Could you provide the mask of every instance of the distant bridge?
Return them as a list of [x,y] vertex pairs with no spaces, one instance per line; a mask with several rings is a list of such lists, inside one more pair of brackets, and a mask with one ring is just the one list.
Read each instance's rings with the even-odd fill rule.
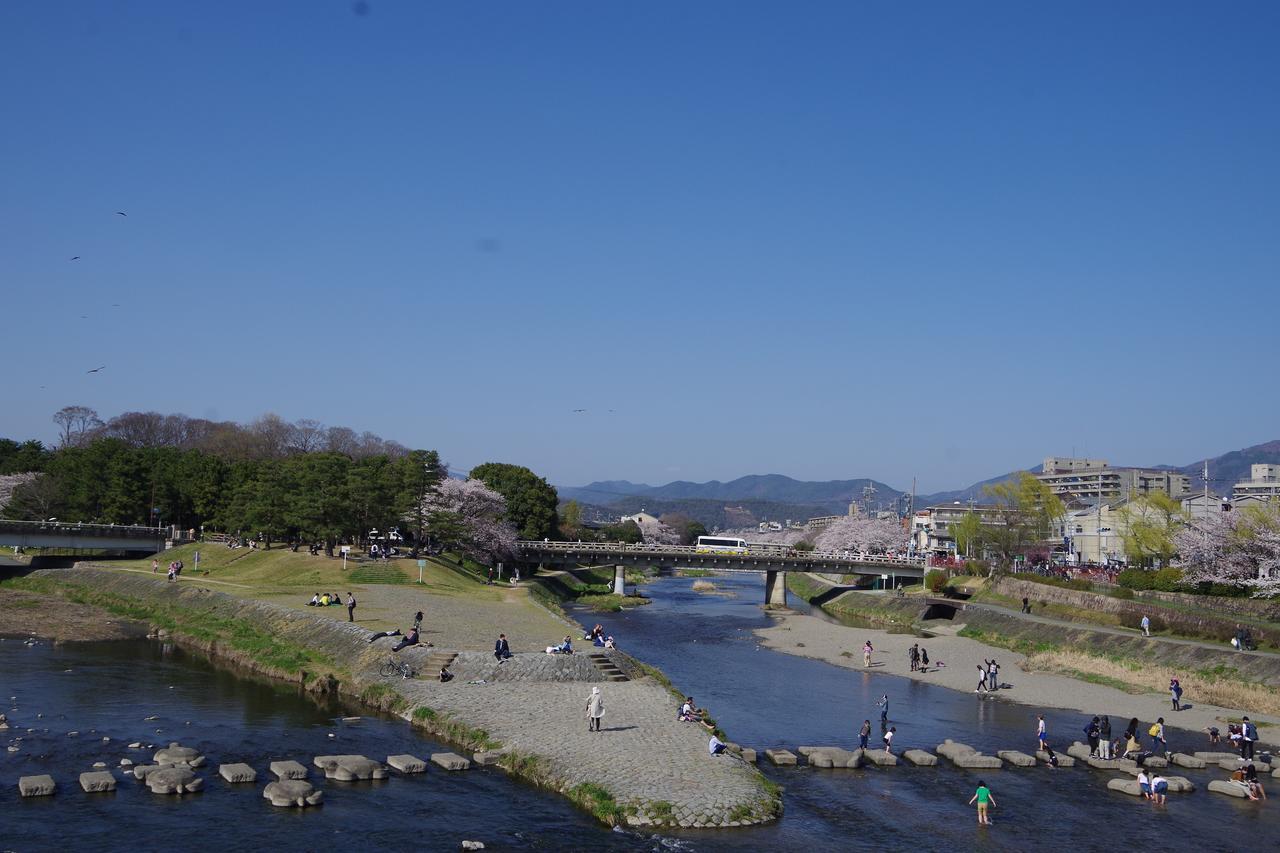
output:
[[163,550],[171,532],[171,528],[135,526],[70,523],[55,521],[24,521],[0,520],[0,545],[33,548],[78,549],[157,552]]
[[691,546],[647,544],[534,541],[522,540],[517,543],[518,558],[527,563],[540,565],[589,565],[607,563],[615,566],[614,589],[622,589],[624,566],[638,566],[661,569],[696,568],[727,572],[763,572],[765,576],[765,597],[767,605],[786,606],[785,573],[792,571],[834,574],[855,574],[878,577],[882,575],[920,580],[927,569],[925,558],[905,557],[839,552],[799,552],[747,547],[743,552],[717,551]]

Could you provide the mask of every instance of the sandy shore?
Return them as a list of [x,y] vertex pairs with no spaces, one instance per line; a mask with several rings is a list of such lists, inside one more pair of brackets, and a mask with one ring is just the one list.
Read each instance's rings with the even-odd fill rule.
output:
[[[1246,713],[1257,722],[1280,724],[1280,719],[1239,709],[1229,709],[1198,703],[1193,695],[1183,697],[1192,707],[1173,714],[1167,694],[1157,693],[1134,695],[1114,688],[1053,674],[1025,672],[1021,667],[1024,658],[1019,654],[946,633],[926,640],[907,634],[893,634],[880,630],[845,627],[797,612],[777,616],[774,625],[755,632],[765,646],[781,652],[821,660],[843,668],[863,670],[862,643],[869,639],[875,649],[870,672],[928,682],[957,691],[974,693],[978,678],[977,666],[985,659],[995,659],[1000,664],[1000,681],[1009,687],[995,694],[1001,699],[1034,707],[1076,710],[1090,714],[1108,714],[1114,719],[1135,717],[1147,722],[1163,716],[1172,727],[1197,731],[1213,724],[1222,727],[1222,719]],[[910,672],[907,650],[916,642],[927,650],[932,665],[927,673]],[[1264,729],[1259,734],[1268,743],[1275,743],[1275,734]],[[946,664],[942,669],[935,668],[940,661]]]
[[67,601],[59,597],[18,591],[0,590],[0,636],[20,638],[35,637],[59,642],[112,640],[144,637],[148,625],[117,617],[98,608]]

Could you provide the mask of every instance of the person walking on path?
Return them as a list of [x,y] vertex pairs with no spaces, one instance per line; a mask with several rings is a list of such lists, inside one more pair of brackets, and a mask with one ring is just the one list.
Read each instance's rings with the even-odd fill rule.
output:
[[494,651],[494,655],[500,665],[512,657],[507,639],[504,633],[501,633],[495,644]]
[[158,568],[159,564],[157,559],[153,559],[152,564],[152,573],[158,573]]
[[871,724],[869,720],[865,720],[859,732],[859,737],[860,749],[867,750],[869,738],[872,728]]
[[1031,610],[1030,611],[1029,600],[1025,595],[1022,599],[1022,613],[1026,614],[1030,614]]
[[863,655],[864,667],[869,667],[871,663],[871,655],[874,650],[869,639],[864,643],[863,650]]
[[883,727],[887,725],[889,710],[889,698],[886,693],[877,703],[877,706],[881,708],[880,713],[881,726]]
[[1181,709],[1180,699],[1183,691],[1178,678],[1172,678],[1170,682],[1170,691],[1172,706],[1174,712],[1179,712]]
[[1046,723],[1042,713],[1038,717],[1037,729],[1038,749],[1042,751],[1047,750],[1047,736]]
[[977,693],[986,692],[987,688],[987,672],[984,665],[977,665],[977,669],[979,673],[979,680],[974,692]]
[[921,648],[920,653],[920,671],[923,673],[928,671],[929,659],[926,648]]
[[587,702],[588,724],[588,730],[598,732],[601,730],[601,719],[604,713],[604,705],[600,687],[594,686],[589,697]]
[[1144,614],[1141,620],[1141,627],[1145,636],[1150,636],[1150,621],[1148,616]]
[[354,622],[354,611],[357,605],[357,602],[353,594],[349,591],[347,595],[346,605],[348,612],[348,622]]
[[977,803],[977,812],[979,825],[990,825],[990,820],[988,814],[988,808],[996,805],[994,798],[984,781],[980,780],[974,795],[968,803],[971,804]]
[[1109,717],[1104,715],[1101,718],[1099,726],[1100,739],[1099,744],[1099,757],[1105,760],[1111,760],[1113,757],[1111,746],[1112,734]]
[[1258,737],[1256,726],[1250,720],[1248,716],[1243,716],[1242,721],[1240,744],[1240,758],[1252,760],[1254,757],[1254,743]]

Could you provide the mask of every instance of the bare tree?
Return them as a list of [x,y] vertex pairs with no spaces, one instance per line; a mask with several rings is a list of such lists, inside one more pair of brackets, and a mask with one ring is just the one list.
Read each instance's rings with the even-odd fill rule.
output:
[[103,429],[104,435],[120,439],[131,446],[145,448],[164,446],[166,442],[165,416],[155,412],[127,412],[111,418]]
[[292,437],[293,427],[274,413],[266,413],[252,423],[248,431],[255,438],[256,452],[262,457],[274,459],[284,458],[289,452]]
[[89,433],[103,426],[103,423],[94,409],[83,406],[76,405],[65,407],[54,414],[52,419],[61,428],[60,447],[73,446],[81,443]]
[[318,421],[310,419],[301,419],[293,423],[291,435],[291,450],[298,453],[310,453],[322,449],[324,442],[326,428]]
[[326,431],[325,440],[325,450],[350,456],[354,455],[359,445],[358,437],[352,429],[345,427],[331,427]]

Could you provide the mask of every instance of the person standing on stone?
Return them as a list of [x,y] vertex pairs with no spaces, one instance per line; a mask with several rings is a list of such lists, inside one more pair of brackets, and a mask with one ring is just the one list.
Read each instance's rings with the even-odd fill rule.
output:
[[1085,726],[1084,731],[1090,751],[1090,757],[1096,757],[1098,753],[1100,732],[1100,722],[1099,717],[1095,716]]
[[349,591],[347,595],[346,605],[348,612],[349,622],[354,622],[354,611],[357,605],[354,595]]
[[872,729],[871,724],[869,720],[865,720],[860,730],[859,737],[860,748],[865,751],[868,746],[869,736]]
[[1242,717],[1241,736],[1239,740],[1240,748],[1240,758],[1252,760],[1254,757],[1254,743],[1258,738],[1256,726],[1250,720],[1248,716]]
[[587,702],[588,724],[588,730],[598,732],[601,730],[601,719],[604,713],[604,706],[602,694],[599,686],[594,686],[589,697]]
[[1152,738],[1153,752],[1159,755],[1168,756],[1168,752],[1164,721],[1164,717],[1159,717],[1156,723],[1150,728],[1149,733]]
[[1109,717],[1104,715],[1101,718],[1099,726],[1100,741],[1099,742],[1099,758],[1110,761],[1113,757],[1112,750],[1112,732]]

